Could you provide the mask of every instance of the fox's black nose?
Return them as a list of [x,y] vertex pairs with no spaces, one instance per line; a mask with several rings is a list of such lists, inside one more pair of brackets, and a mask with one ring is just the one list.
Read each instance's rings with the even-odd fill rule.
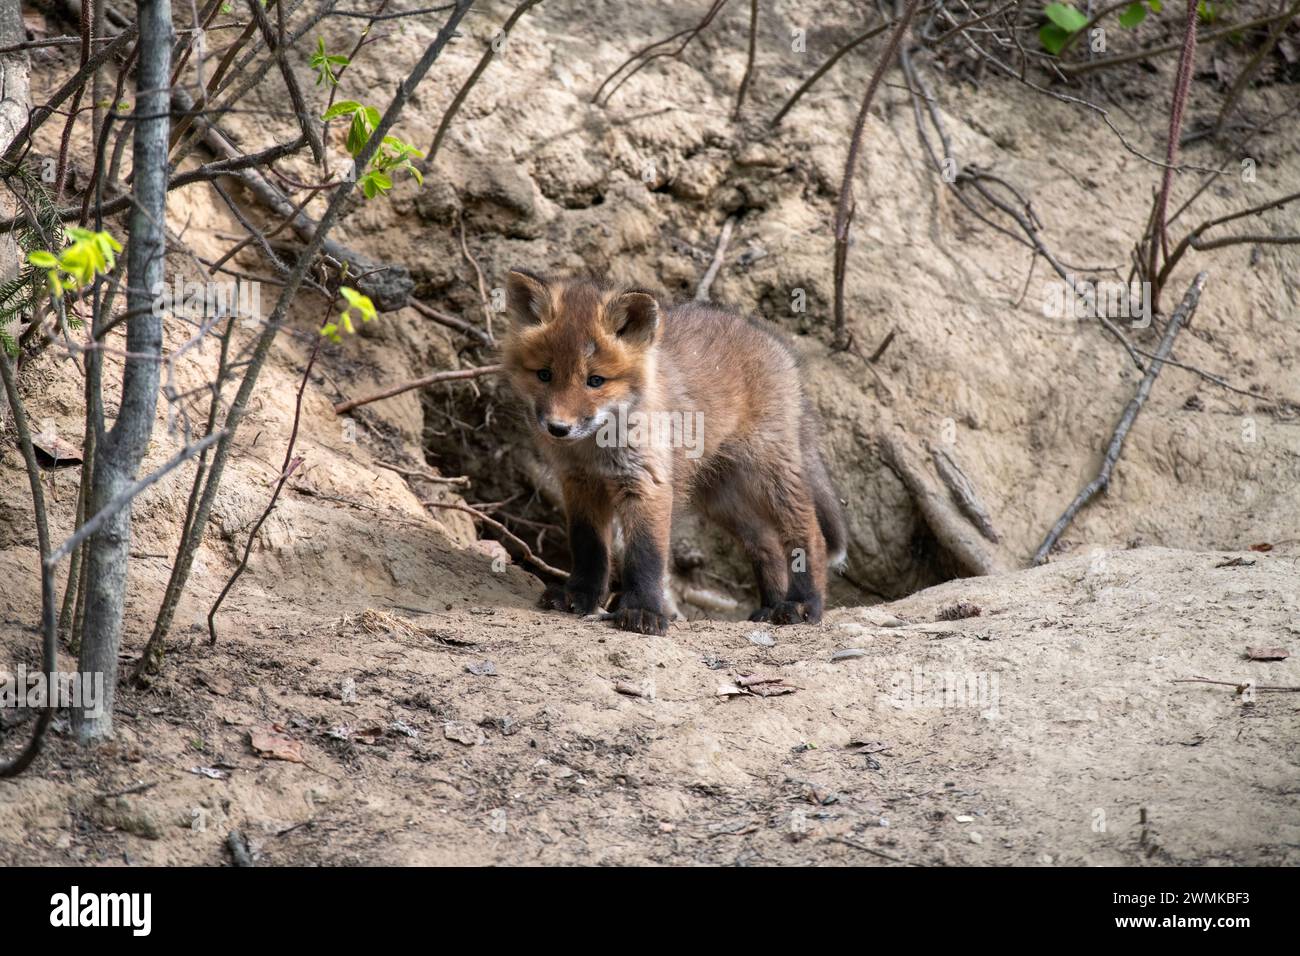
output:
[[570,425],[554,421],[548,421],[546,425],[548,432],[553,436],[562,438],[567,436],[571,430]]

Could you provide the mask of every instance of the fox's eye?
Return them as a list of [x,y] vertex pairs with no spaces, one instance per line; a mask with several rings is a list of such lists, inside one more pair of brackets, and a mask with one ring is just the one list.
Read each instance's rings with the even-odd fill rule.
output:
[[542,382],[547,383],[552,380],[552,370],[544,368],[537,371],[537,376]]
[[592,375],[588,377],[586,384],[589,388],[599,388],[605,383],[606,379],[599,375]]

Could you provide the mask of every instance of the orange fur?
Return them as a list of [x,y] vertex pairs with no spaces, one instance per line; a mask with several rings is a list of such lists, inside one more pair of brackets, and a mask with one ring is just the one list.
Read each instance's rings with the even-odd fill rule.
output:
[[[762,605],[751,618],[783,623],[820,620],[825,597],[828,539],[838,561],[845,541],[842,518],[817,447],[817,420],[803,395],[795,357],[776,335],[735,314],[692,302],[663,313],[650,293],[604,286],[587,279],[546,279],[517,271],[508,276],[508,303],[514,322],[503,352],[510,383],[526,404],[541,448],[563,483],[575,569],[568,586],[544,594],[544,606],[586,612],[603,605],[608,587],[610,525],[617,516],[624,533],[623,588],[615,618],[621,628],[663,634],[667,625],[662,592],[674,504],[689,502],[738,538],[756,567]],[[666,423],[656,442],[630,428],[619,433],[617,422],[638,419],[682,423],[675,433]]]

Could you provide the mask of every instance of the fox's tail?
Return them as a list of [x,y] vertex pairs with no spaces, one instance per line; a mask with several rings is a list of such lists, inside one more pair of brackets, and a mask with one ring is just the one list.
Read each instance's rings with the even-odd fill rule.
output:
[[806,397],[803,404],[801,435],[801,448],[804,475],[813,497],[817,519],[825,541],[829,566],[838,571],[844,567],[847,556],[847,532],[841,503],[827,472],[819,446],[819,420]]

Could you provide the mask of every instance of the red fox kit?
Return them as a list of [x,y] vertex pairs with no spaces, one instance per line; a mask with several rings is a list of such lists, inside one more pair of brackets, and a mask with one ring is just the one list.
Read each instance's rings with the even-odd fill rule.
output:
[[525,401],[541,447],[562,484],[573,567],[567,585],[547,588],[542,606],[586,615],[602,607],[609,593],[611,526],[617,517],[623,530],[622,590],[613,618],[621,629],[663,635],[668,623],[663,593],[673,506],[687,502],[735,536],[753,563],[762,604],[749,619],[784,624],[821,620],[828,563],[843,562],[846,535],[841,510],[818,449],[818,421],[801,388],[795,356],[777,337],[740,316],[699,303],[681,305],[664,312],[650,292],[612,288],[588,279],[547,279],[522,271],[509,273],[506,297],[513,324],[504,348],[504,362],[513,387]]

